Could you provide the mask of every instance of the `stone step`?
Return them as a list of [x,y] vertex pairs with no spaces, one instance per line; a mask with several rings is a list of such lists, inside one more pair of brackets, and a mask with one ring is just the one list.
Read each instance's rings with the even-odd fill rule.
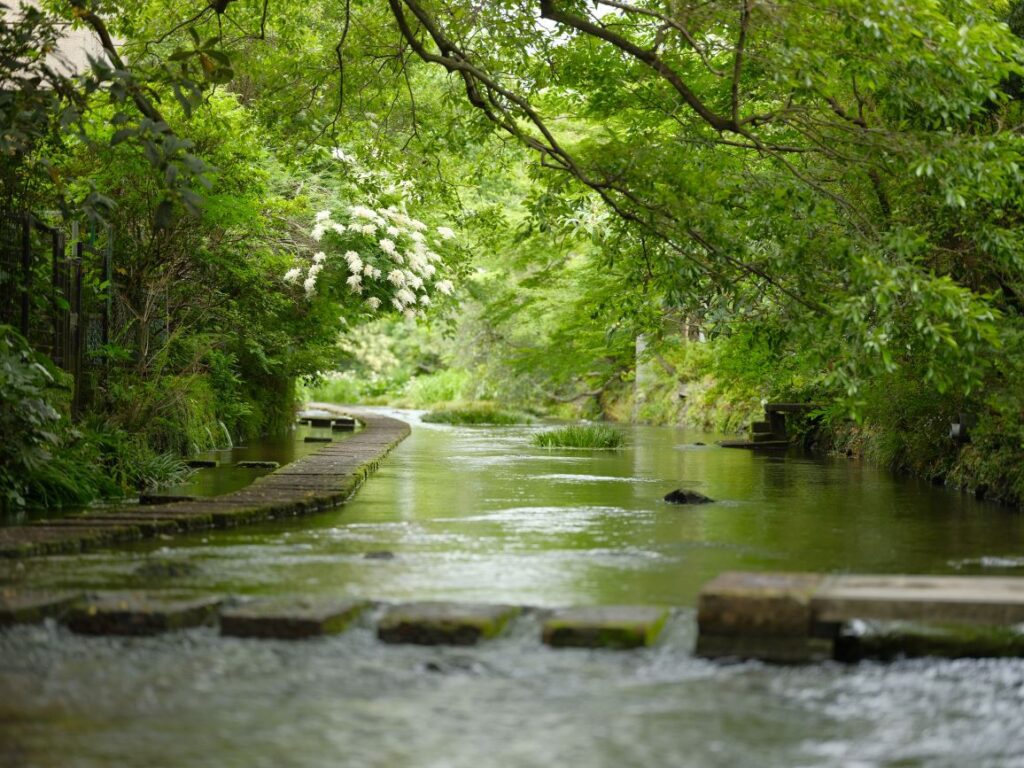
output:
[[219,464],[217,460],[203,459],[190,459],[185,462],[189,467],[198,469],[203,468],[216,468]]
[[424,645],[474,645],[482,639],[488,639],[498,635],[509,621],[521,611],[519,607],[504,605],[464,604],[440,602],[419,602],[398,605],[388,609],[378,624],[378,637],[386,643],[406,643]]
[[771,424],[767,421],[754,421],[751,425],[751,433],[771,433]]
[[333,438],[326,436],[304,436],[304,442],[309,443],[329,443],[333,442]]
[[197,497],[186,495],[176,495],[148,494],[144,493],[139,495],[138,499],[138,503],[145,506],[158,505],[189,501],[193,501]]
[[821,623],[841,623],[855,619],[1005,625],[1024,623],[1024,579],[995,577],[889,576],[842,575],[828,578],[815,593],[811,602],[815,620]]
[[67,614],[64,621],[73,632],[84,634],[124,635],[152,635],[174,630],[189,628],[212,622],[222,599],[218,597],[172,597],[134,593],[98,597],[76,605]]
[[227,636],[259,638],[297,639],[339,633],[345,630],[360,614],[368,604],[364,601],[298,597],[280,597],[260,600],[224,609],[220,616],[220,633]]
[[37,623],[51,617],[55,618],[59,617],[81,598],[81,593],[70,591],[53,591],[20,589],[5,587],[0,590],[0,627],[21,623]]
[[[991,631],[995,628],[1014,628],[1024,622],[1024,578],[832,575],[801,573],[735,573],[724,573],[702,588],[698,606],[698,654],[710,657],[737,656],[784,662],[815,660],[829,655],[839,657],[889,652],[905,643],[909,652],[925,648],[951,655],[978,653],[987,648],[1001,648],[1005,653],[1024,644],[1009,641],[1010,634]],[[848,629],[869,620],[932,627],[923,637],[920,631],[887,634],[885,640],[859,641]],[[939,632],[935,627],[957,627],[956,631]]]
[[273,461],[247,460],[235,462],[235,466],[239,468],[252,469],[264,469],[275,470],[279,468],[280,466],[279,462]]
[[542,638],[545,643],[554,647],[571,647],[625,649],[650,646],[660,634],[669,612],[667,608],[648,606],[597,606],[564,609],[557,611],[544,621]]

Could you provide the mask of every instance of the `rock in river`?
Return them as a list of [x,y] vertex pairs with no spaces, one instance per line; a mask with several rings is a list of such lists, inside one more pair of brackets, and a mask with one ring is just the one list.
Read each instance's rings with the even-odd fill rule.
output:
[[713,502],[714,500],[695,491],[684,489],[677,489],[665,495],[664,500],[671,503],[678,504],[700,504]]

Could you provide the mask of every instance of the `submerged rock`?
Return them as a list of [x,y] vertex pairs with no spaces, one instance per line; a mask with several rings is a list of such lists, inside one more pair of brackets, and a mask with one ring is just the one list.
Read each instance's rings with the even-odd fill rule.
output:
[[394,559],[395,556],[393,552],[386,550],[376,550],[367,552],[363,555],[364,559],[385,560],[389,560]]
[[685,489],[676,489],[663,497],[666,502],[677,504],[700,504],[713,502],[714,500],[698,492]]

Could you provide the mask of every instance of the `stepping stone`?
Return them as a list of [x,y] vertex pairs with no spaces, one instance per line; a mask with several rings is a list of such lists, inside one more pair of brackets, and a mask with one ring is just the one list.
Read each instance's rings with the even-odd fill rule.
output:
[[101,528],[80,528],[57,526],[30,525],[17,527],[0,528],[0,557],[22,557],[77,553],[81,551],[84,545],[99,546],[110,541],[110,533]]
[[59,521],[50,521],[54,525],[61,524],[71,527],[84,527],[102,525],[125,525],[138,528],[144,537],[149,537],[164,533],[173,533],[179,531],[179,526],[174,519],[154,513],[145,512],[138,514],[110,513],[106,515],[100,514],[64,518]]
[[190,598],[172,598],[139,594],[124,594],[101,597],[76,606],[67,616],[65,622],[72,631],[83,634],[104,635],[152,635],[168,631],[194,627],[210,622],[222,600],[218,597]]
[[240,637],[298,639],[339,633],[345,630],[367,605],[366,601],[299,598],[272,598],[222,610],[220,618],[220,635]]
[[764,573],[724,572],[702,588],[698,603],[698,622],[701,634],[719,635],[778,636],[800,637],[810,635],[812,622],[811,600],[825,579],[822,575],[810,573]]
[[500,633],[511,618],[517,615],[521,609],[515,606],[474,604],[460,604],[440,602],[419,602],[399,605],[391,608],[380,621],[378,627],[378,638],[385,642],[398,644],[405,643],[424,645],[474,645],[480,640],[494,637]]
[[554,647],[571,647],[625,649],[649,646],[655,641],[663,627],[668,615],[668,608],[649,606],[597,606],[571,608],[557,611],[543,623],[543,642]]
[[216,460],[198,459],[194,459],[186,461],[186,465],[192,468],[214,468],[218,466],[218,462]]
[[81,597],[81,593],[64,591],[19,590],[4,587],[0,592],[0,627],[21,623],[37,623],[49,617],[56,617],[62,614],[76,601]]
[[328,443],[333,442],[333,438],[325,436],[304,436],[304,442],[309,443]]
[[235,466],[239,468],[256,469],[276,469],[280,466],[279,462],[273,461],[260,461],[250,460],[236,462]]
[[185,495],[171,495],[149,494],[139,494],[138,503],[145,506],[150,505],[158,505],[191,501],[195,500],[195,496]]

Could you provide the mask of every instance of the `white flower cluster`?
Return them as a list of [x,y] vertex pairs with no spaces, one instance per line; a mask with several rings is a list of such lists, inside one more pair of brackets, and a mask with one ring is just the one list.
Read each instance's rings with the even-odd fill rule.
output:
[[[421,316],[424,308],[432,304],[430,292],[435,291],[447,296],[455,292],[451,280],[440,279],[439,270],[442,258],[432,247],[427,235],[428,226],[394,206],[378,210],[355,204],[347,210],[347,223],[335,221],[328,210],[317,212],[311,234],[318,243],[329,233],[336,235],[337,240],[328,240],[324,251],[316,252],[308,268],[294,267],[283,276],[286,282],[302,285],[308,297],[315,294],[319,277],[329,257],[327,252],[338,244],[342,248],[335,248],[344,262],[347,275],[345,282],[350,292],[363,297],[363,303],[368,310],[376,311],[386,304],[410,318]],[[456,233],[449,227],[441,226],[436,228],[438,243],[456,238]]]

